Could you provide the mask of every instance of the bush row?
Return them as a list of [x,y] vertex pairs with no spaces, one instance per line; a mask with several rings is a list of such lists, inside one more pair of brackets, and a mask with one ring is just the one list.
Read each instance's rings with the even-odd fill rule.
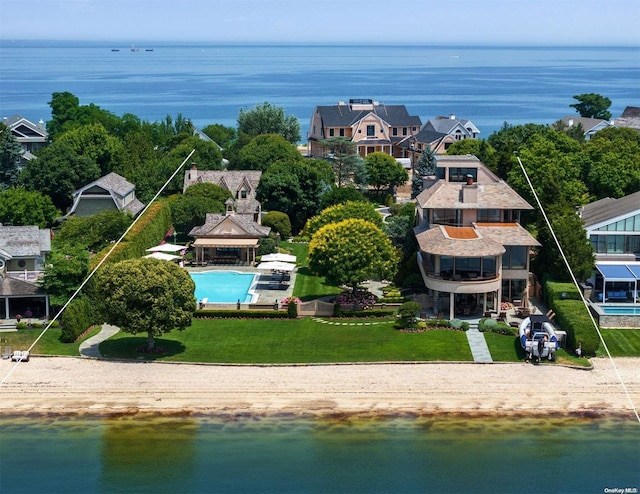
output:
[[196,310],[193,317],[202,319],[217,318],[224,318],[247,319],[251,318],[264,319],[286,319],[290,317],[287,311],[263,310],[214,310],[216,309],[206,310]]
[[571,284],[546,281],[545,286],[545,291],[549,307],[555,312],[557,323],[562,331],[566,331],[567,335],[566,346],[573,351],[581,345],[582,355],[587,356],[594,356],[600,344],[597,332],[575,286]]
[[377,318],[388,317],[392,316],[396,313],[396,309],[373,309],[351,310],[345,310],[340,307],[337,303],[334,307],[334,317],[349,318]]
[[[115,248],[109,257],[108,262],[117,262],[130,259],[138,258],[146,254],[146,249],[157,244],[162,241],[172,225],[171,213],[168,201],[158,201],[152,204],[124,238]],[[90,270],[93,270],[112,248],[110,245],[98,253],[92,258],[91,263]]]
[[79,336],[85,332],[91,326],[101,323],[99,314],[95,307],[95,305],[89,297],[83,296],[74,300],[68,305],[61,318],[62,329],[60,338],[62,342],[69,343],[75,342]]
[[499,322],[493,319],[489,318],[482,318],[479,322],[478,329],[482,332],[491,332],[499,334],[508,335],[515,335],[517,331],[517,328],[514,328],[503,322]]

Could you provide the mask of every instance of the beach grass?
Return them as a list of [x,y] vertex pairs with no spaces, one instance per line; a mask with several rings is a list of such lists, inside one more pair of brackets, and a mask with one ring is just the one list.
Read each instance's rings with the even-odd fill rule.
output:
[[156,339],[156,346],[164,347],[166,353],[159,355],[150,355],[137,352],[136,348],[145,346],[146,335],[129,335],[122,332],[99,346],[102,354],[110,358],[241,364],[280,364],[366,362],[472,361],[472,356],[464,332],[458,331],[438,330],[416,333],[404,333],[395,329],[395,319],[331,320],[334,324],[318,322],[310,318],[274,321],[221,319],[211,320],[194,320],[193,325],[185,331],[175,331]]

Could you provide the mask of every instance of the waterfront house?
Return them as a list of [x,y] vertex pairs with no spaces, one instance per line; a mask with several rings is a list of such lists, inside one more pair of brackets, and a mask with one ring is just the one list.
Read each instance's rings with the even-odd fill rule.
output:
[[134,217],[144,209],[144,204],[139,201],[135,195],[135,186],[129,182],[124,177],[112,172],[79,189],[73,193],[73,204],[67,215],[90,216],[104,211],[113,210],[118,210],[132,214]]
[[0,225],[0,318],[14,318],[16,313],[24,313],[29,307],[35,316],[46,316],[49,312],[49,304],[47,294],[36,284],[43,271],[47,256],[51,250],[51,231],[47,229],[41,229],[37,226],[6,226]]
[[424,189],[416,198],[416,226],[414,230],[419,247],[418,261],[424,284],[432,298],[434,310],[452,318],[458,315],[473,315],[499,310],[501,301],[519,304],[530,292],[529,270],[531,249],[540,245],[519,223],[521,211],[534,209],[508,185],[494,174],[474,155],[458,156],[437,156],[436,175],[424,178]]
[[316,107],[311,118],[308,137],[309,147],[309,156],[314,157],[325,157],[333,151],[322,146],[322,140],[338,137],[347,138],[355,144],[357,152],[360,156],[365,157],[372,152],[382,152],[398,158],[406,158],[406,153],[397,145],[402,141],[418,133],[421,126],[421,121],[419,117],[410,115],[404,105],[388,105],[369,99],[351,99],[348,103],[340,102],[334,105]]
[[640,107],[631,106],[627,106],[623,112],[619,117],[614,120],[615,127],[630,128],[640,132]]
[[33,153],[48,143],[48,133],[45,128],[44,122],[42,119],[36,124],[17,114],[9,118],[3,117],[3,123],[22,146],[23,152],[18,165],[22,167],[35,157]]
[[479,130],[472,121],[465,119],[459,119],[453,113],[449,117],[439,116],[428,120],[423,127],[424,130],[435,132],[452,136],[455,141],[467,139],[477,139],[480,132]]
[[566,131],[573,128],[582,127],[583,134],[585,141],[590,140],[596,132],[612,125],[609,121],[602,119],[591,118],[571,116],[565,116],[559,120],[562,130]]
[[617,199],[607,197],[585,205],[580,211],[586,233],[594,250],[596,258],[596,272],[590,282],[593,288],[591,296],[594,301],[629,302],[637,302],[640,297],[639,291],[640,269],[640,191]]

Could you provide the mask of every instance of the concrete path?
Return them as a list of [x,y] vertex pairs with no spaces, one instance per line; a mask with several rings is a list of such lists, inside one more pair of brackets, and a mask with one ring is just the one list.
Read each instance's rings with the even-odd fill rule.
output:
[[466,334],[471,351],[475,362],[478,363],[493,363],[493,361],[484,337],[483,333],[479,331],[477,323],[472,323]]
[[103,358],[99,350],[99,344],[119,332],[119,327],[104,324],[100,332],[88,339],[82,342],[79,348],[79,352],[82,357],[99,359]]

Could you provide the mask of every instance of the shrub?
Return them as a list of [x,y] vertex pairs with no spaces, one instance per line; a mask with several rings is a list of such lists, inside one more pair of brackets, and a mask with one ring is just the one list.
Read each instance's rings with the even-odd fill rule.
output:
[[286,213],[278,211],[270,211],[263,216],[261,225],[271,227],[274,233],[279,233],[282,239],[290,238],[292,233],[291,223],[289,217]]
[[517,328],[513,328],[505,323],[499,322],[493,319],[489,318],[482,318],[479,323],[479,331],[484,332],[491,332],[499,334],[508,335],[515,335]]
[[561,329],[567,332],[566,346],[573,351],[582,344],[582,356],[594,356],[599,346],[600,342],[597,332],[586,309],[578,291],[573,284],[547,281],[544,286],[549,306],[556,314],[556,320]]
[[417,317],[420,311],[420,306],[418,303],[409,301],[402,304],[398,310],[398,315],[400,318],[400,323],[402,327],[410,327],[414,326],[417,320]]
[[339,305],[354,305],[354,309],[367,309],[372,307],[376,302],[376,296],[365,290],[351,290],[353,291],[344,292],[336,296],[335,303]]
[[62,342],[69,343],[76,341],[77,337],[93,325],[99,323],[99,313],[94,309],[94,305],[88,297],[82,297],[74,300],[68,305],[62,316],[62,324],[63,328],[60,337]]

